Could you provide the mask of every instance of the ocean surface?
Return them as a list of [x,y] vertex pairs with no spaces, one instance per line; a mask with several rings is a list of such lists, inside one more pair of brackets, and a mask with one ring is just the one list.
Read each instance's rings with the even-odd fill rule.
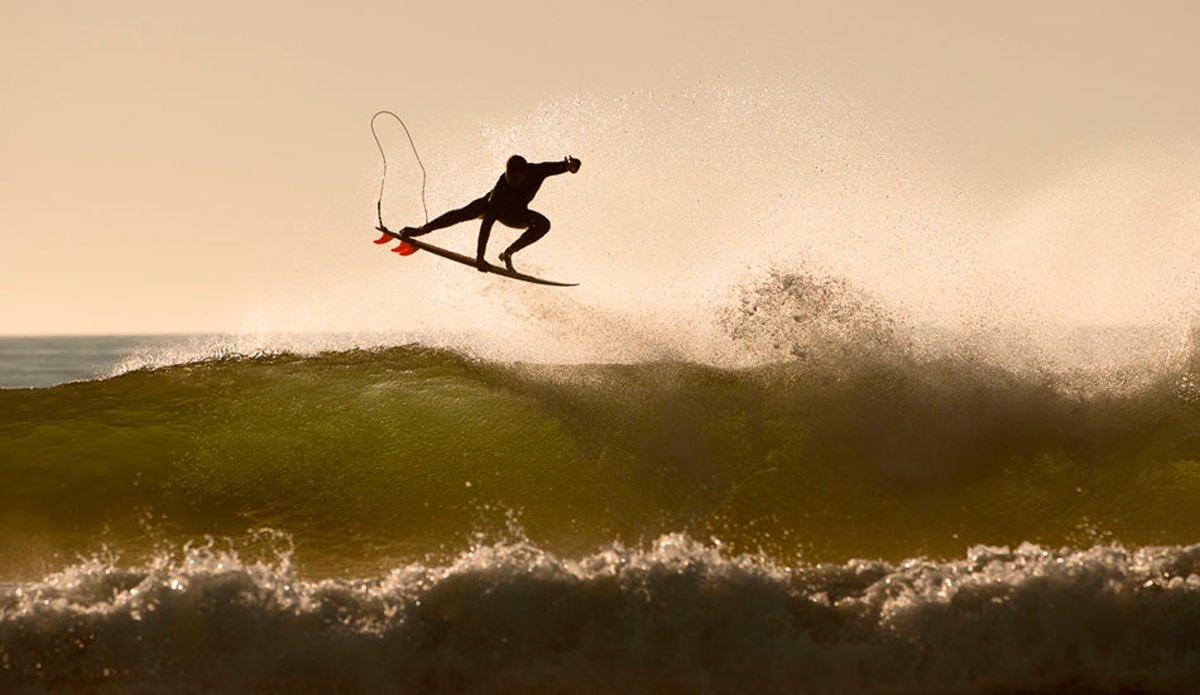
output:
[[397,340],[291,342],[269,349],[230,337],[2,338],[0,357],[0,692],[809,693],[1188,693],[1200,685],[1200,356],[1193,342],[1161,359],[1083,370],[1020,366],[962,346],[932,350],[856,328],[852,339],[764,337],[774,357],[735,367],[682,359],[566,364],[490,359],[468,349]]
[[0,337],[0,388],[43,388],[69,382],[100,378],[117,370],[124,360],[142,351],[171,345],[185,338],[181,336],[31,336],[27,337]]

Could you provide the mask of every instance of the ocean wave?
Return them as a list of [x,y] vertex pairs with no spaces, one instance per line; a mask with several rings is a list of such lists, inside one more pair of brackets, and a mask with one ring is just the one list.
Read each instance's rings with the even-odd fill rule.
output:
[[228,356],[45,389],[0,392],[0,557],[10,576],[39,575],[102,542],[121,548],[269,525],[296,536],[301,562],[330,567],[417,557],[446,548],[452,552],[516,514],[532,539],[552,549],[572,551],[617,539],[634,542],[673,531],[719,537],[740,550],[839,562],[851,557],[955,556],[974,544],[1040,543],[1084,547],[1100,541],[1173,545],[1191,543],[1200,524],[1200,413],[1184,388],[1188,371],[1166,370],[1130,389],[1081,390],[1045,374],[1014,372],[971,357],[924,359],[889,352],[731,370],[684,362],[582,365],[492,363],[449,350],[412,346],[301,355]]
[[1189,692],[1200,676],[1200,546],[1053,551],[1027,543],[1015,549],[978,546],[956,560],[783,565],[761,555],[737,555],[713,543],[700,544],[681,534],[666,535],[639,549],[614,544],[572,559],[523,541],[476,546],[442,565],[405,564],[373,577],[314,581],[296,575],[284,536],[268,532],[276,549],[255,561],[210,541],[124,568],[98,556],[37,581],[4,585],[0,592],[0,689],[32,692],[101,689],[107,692],[324,692],[601,693],[914,693]]

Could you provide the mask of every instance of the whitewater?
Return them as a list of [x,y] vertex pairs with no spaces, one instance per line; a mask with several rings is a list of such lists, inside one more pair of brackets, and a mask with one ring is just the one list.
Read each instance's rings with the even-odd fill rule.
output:
[[406,564],[372,578],[315,581],[298,578],[284,554],[271,561],[250,562],[210,546],[188,547],[180,558],[120,569],[99,559],[81,563],[42,581],[6,590],[3,600],[2,682],[13,688],[197,692],[207,691],[370,692],[814,692],[1188,692],[1200,667],[1195,649],[1200,613],[1200,547],[1050,551],[1029,544],[1011,550],[978,546],[956,561],[909,560],[898,565],[873,561],[786,567],[759,556],[737,556],[672,534],[639,551],[614,545],[571,560],[522,542],[475,547],[447,565]]

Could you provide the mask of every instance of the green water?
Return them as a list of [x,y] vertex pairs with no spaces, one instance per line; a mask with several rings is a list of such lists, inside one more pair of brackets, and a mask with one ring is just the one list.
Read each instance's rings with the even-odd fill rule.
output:
[[1086,546],[1109,540],[1139,545],[1192,543],[1200,518],[1200,411],[1179,393],[1180,374],[1163,373],[1132,392],[1086,394],[1049,379],[1022,376],[972,360],[873,358],[836,366],[808,364],[731,371],[687,363],[556,366],[494,363],[415,345],[381,350],[216,359],[44,389],[0,391],[0,563],[11,576],[37,573],[98,546],[132,555],[203,534],[238,537],[262,526],[292,534],[299,566],[317,575],[374,571],[393,562],[456,553],[471,543],[516,533],[557,552],[581,552],[614,541],[634,542],[672,532],[717,539],[733,550],[764,552],[781,560],[840,561],[853,557],[957,556],[978,543]]

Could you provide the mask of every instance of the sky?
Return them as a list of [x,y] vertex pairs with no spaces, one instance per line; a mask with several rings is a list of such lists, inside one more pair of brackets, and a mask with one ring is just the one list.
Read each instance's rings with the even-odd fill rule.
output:
[[[1200,300],[1200,41],[1200,5],[1193,2],[547,2],[342,2],[338,3],[0,0],[0,334],[82,334],[241,331],[536,331],[610,342],[616,326],[640,325],[620,340],[661,342],[717,311],[771,270],[816,272],[842,277],[923,320],[1111,324],[1184,321]],[[517,257],[517,269],[582,285],[568,290],[524,286],[419,254],[402,259],[372,244],[382,163],[367,123],[383,108],[404,118],[427,170],[426,199],[432,216],[486,193],[514,151],[536,161],[580,157],[581,172],[549,179],[532,206],[552,219],[551,234]],[[422,222],[421,174],[400,126],[382,117],[375,123],[390,163],[381,210],[392,228]],[[465,223],[428,240],[470,253],[476,228]],[[490,250],[492,258],[519,232],[497,228]]]

